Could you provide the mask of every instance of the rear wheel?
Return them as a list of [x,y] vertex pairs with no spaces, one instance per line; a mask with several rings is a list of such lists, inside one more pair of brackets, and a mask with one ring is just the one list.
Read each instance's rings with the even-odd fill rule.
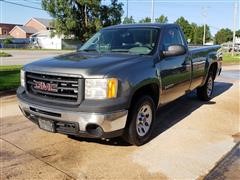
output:
[[211,71],[208,76],[205,84],[203,84],[205,85],[199,88],[197,88],[197,94],[199,98],[200,99],[204,101],[209,101],[211,98],[213,92],[214,84],[214,79],[213,74]]
[[131,144],[139,146],[143,144],[144,144],[150,140],[155,120],[155,116],[156,108],[153,99],[149,96],[145,95],[136,100],[136,101],[132,106],[129,113],[128,118],[128,122],[124,135],[125,140],[129,142]]

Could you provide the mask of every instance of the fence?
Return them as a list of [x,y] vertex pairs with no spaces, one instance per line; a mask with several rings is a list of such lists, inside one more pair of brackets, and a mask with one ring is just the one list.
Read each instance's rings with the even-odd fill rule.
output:
[[22,49],[29,48],[29,44],[0,44],[0,48],[12,48],[17,49],[18,48]]

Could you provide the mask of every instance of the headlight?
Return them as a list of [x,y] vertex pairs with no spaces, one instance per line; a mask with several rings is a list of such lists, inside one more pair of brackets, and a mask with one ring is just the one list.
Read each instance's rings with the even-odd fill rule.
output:
[[20,74],[20,78],[21,86],[24,87],[25,87],[25,71],[21,69]]
[[114,78],[109,78],[111,79],[86,79],[85,82],[85,99],[106,99],[115,98],[117,97],[118,81],[118,80]]

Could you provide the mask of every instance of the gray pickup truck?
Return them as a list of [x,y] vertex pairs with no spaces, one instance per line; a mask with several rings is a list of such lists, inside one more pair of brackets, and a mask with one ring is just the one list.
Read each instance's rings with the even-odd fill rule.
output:
[[176,99],[191,91],[196,89],[198,97],[202,100],[208,101],[211,97],[216,76],[220,74],[221,70],[221,53],[220,46],[211,46],[195,47],[189,48],[182,32],[179,26],[175,24],[134,24],[132,25],[118,25],[105,28],[98,32],[91,38],[76,52],[51,58],[41,60],[25,65],[21,71],[21,85],[17,91],[17,96],[19,100],[19,105],[22,112],[26,117],[35,123],[42,129],[52,132],[62,133],[72,136],[77,136],[95,138],[110,138],[118,136],[122,136],[131,144],[139,146],[149,141],[154,130],[154,124],[156,120],[156,110],[167,103]]

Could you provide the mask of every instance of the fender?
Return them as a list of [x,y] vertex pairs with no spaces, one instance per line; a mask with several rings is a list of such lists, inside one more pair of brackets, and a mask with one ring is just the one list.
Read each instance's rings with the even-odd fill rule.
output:
[[156,85],[158,87],[157,91],[158,89],[159,96],[157,102],[158,102],[157,106],[159,106],[160,101],[161,87],[160,89],[161,85],[161,81],[158,78],[154,77],[153,78],[149,78],[141,81],[134,85],[133,84],[133,88],[130,93],[130,97],[128,103],[128,107],[130,107],[132,99],[136,92],[142,88],[143,88],[150,85]]
[[202,84],[199,86],[203,86],[206,82],[206,80],[208,76],[211,66],[215,63],[217,63],[217,72],[216,76],[217,75],[221,68],[220,69],[221,58],[220,54],[218,52],[214,51],[215,52],[210,52],[207,57],[206,59],[205,70],[205,75],[204,75]]

